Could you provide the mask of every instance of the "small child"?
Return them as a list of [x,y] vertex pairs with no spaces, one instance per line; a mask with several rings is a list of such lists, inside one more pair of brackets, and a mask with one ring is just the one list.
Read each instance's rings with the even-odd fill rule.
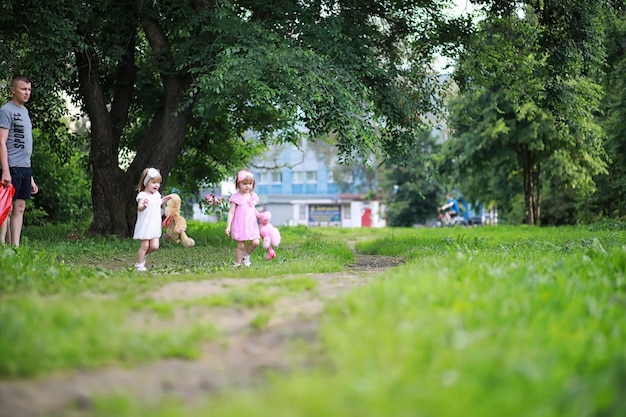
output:
[[[235,184],[237,191],[229,199],[230,206],[227,219],[225,232],[227,236],[231,236],[237,243],[235,266],[250,266],[250,255],[260,243],[260,234],[257,219],[257,209],[255,207],[259,200],[258,195],[254,192],[255,182],[253,174],[248,170],[242,170],[237,173]],[[251,242],[246,249],[246,241]]]
[[155,251],[159,248],[159,239],[162,234],[161,209],[161,205],[171,198],[171,194],[162,198],[159,191],[162,180],[160,172],[154,168],[146,168],[142,173],[137,187],[138,193],[136,199],[138,206],[138,213],[133,238],[140,241],[140,245],[137,255],[137,262],[135,265],[136,271],[146,271],[145,262],[145,256]]

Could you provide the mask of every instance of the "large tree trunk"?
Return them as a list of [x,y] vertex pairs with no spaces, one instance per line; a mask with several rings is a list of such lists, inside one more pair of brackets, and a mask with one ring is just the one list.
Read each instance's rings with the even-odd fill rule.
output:
[[[91,227],[92,232],[98,234],[114,234],[125,238],[132,234],[137,213],[135,198],[137,192],[135,188],[143,168],[154,167],[159,168],[165,180],[176,161],[185,141],[187,127],[191,113],[190,106],[180,112],[180,104],[190,83],[190,77],[185,73],[177,73],[172,70],[162,77],[164,98],[163,104],[154,116],[147,132],[139,144],[135,158],[126,172],[119,167],[120,139],[127,121],[129,109],[131,105],[135,78],[134,53],[134,28],[128,38],[133,40],[126,45],[126,55],[120,66],[119,76],[116,81],[115,96],[112,101],[110,112],[101,86],[97,57],[87,52],[76,54],[81,95],[91,123],[91,160],[93,172],[92,187],[92,199],[94,215]],[[154,49],[160,52],[167,48],[167,41],[164,34],[154,22],[149,22],[144,29]],[[172,57],[165,53],[166,60]]]
[[94,216],[91,228],[92,232],[103,234],[119,231],[112,229],[112,210],[124,183],[123,172],[117,165],[117,148],[113,132],[112,125],[105,98],[99,83],[99,68],[97,59],[88,52],[76,53],[80,91],[91,125],[91,163],[93,172],[92,187],[92,200],[94,211]]
[[[91,231],[98,234],[115,234],[121,237],[131,236],[133,230],[137,208],[135,197],[137,192],[136,187],[141,173],[145,167],[157,167],[165,180],[175,163],[184,143],[186,130],[189,119],[189,110],[176,115],[175,111],[180,101],[171,98],[166,101],[163,109],[158,112],[137,151],[136,157],[126,172],[118,167],[118,149],[111,149],[110,145],[113,141],[109,125],[96,130],[92,121],[92,165],[93,169],[92,196],[94,215]],[[177,87],[182,95],[186,85],[178,83]]]

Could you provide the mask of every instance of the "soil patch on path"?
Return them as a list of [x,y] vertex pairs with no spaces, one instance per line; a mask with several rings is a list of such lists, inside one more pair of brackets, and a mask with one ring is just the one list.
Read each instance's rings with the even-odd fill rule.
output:
[[[203,310],[204,318],[215,325],[221,335],[218,342],[206,343],[198,360],[167,359],[126,369],[118,367],[94,370],[79,370],[48,375],[37,379],[0,381],[0,417],[89,416],[94,397],[117,394],[131,395],[145,401],[157,401],[165,396],[176,396],[191,404],[202,400],[209,393],[232,388],[253,386],[260,383],[266,371],[288,372],[294,365],[301,368],[314,365],[322,358],[315,352],[320,315],[326,303],[380,276],[385,270],[403,263],[401,259],[391,257],[357,254],[356,259],[346,272],[327,274],[312,274],[281,277],[281,281],[306,277],[317,281],[316,291],[283,294],[274,302],[268,323],[256,330],[252,324],[259,313],[255,308],[220,307]],[[168,301],[182,300],[218,294],[234,286],[247,286],[263,280],[245,279],[216,279],[203,281],[172,283],[147,296]],[[137,323],[142,323],[146,317],[136,317]],[[189,319],[187,314],[173,320]],[[298,344],[305,349],[294,349]]]

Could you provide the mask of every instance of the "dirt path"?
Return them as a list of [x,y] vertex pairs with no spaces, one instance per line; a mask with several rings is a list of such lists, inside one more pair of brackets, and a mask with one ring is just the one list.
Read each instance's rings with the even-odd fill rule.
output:
[[[317,339],[318,319],[326,302],[368,282],[389,268],[403,263],[397,258],[356,254],[356,261],[347,272],[330,274],[314,274],[305,276],[318,282],[316,294],[289,294],[281,297],[273,306],[274,311],[268,324],[260,330],[251,331],[251,323],[257,313],[253,309],[213,308],[209,318],[222,335],[218,343],[207,343],[200,358],[196,361],[168,359],[131,368],[111,368],[85,371],[81,370],[50,375],[34,380],[0,381],[0,417],[38,417],[42,415],[71,417],[89,414],[93,397],[118,393],[132,393],[136,397],[148,401],[156,400],[166,395],[173,395],[192,403],[209,392],[241,386],[251,386],[259,382],[265,370],[288,371],[294,360],[293,343],[300,340],[313,347]],[[195,282],[180,282],[169,284],[149,296],[156,299],[177,300],[205,296],[218,293],[228,287],[251,284],[259,280],[218,279]],[[295,360],[298,366],[307,367],[316,359],[303,355]],[[284,277],[280,279],[302,278],[298,275]],[[73,404],[76,411],[67,411]]]

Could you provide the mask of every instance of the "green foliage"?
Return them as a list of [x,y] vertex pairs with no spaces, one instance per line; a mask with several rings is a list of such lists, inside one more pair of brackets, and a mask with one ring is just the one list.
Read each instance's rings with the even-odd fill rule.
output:
[[226,222],[230,206],[229,199],[230,196],[226,196],[220,197],[213,194],[209,194],[203,197],[205,198],[199,200],[199,206],[202,211],[206,214],[212,216],[219,221]]
[[[92,213],[91,200],[91,180],[88,175],[88,155],[76,144],[73,151],[69,150],[70,154],[65,156],[59,154],[58,150],[52,148],[53,144],[47,137],[39,132],[35,132],[34,144],[34,154],[32,159],[33,169],[33,174],[40,190],[38,194],[33,197],[36,207],[46,212],[46,221],[54,223],[69,223],[73,222],[84,223],[89,219]],[[26,224],[32,223],[33,211],[28,211],[25,216]]]
[[[555,2],[538,5],[531,2],[522,10],[517,11],[496,9],[484,19],[460,60],[455,76],[461,88],[461,94],[451,105],[450,124],[454,133],[445,150],[447,174],[455,174],[462,188],[476,201],[494,201],[501,207],[509,207],[519,193],[523,196],[527,224],[543,223],[544,217],[540,218],[542,193],[550,189],[543,184],[562,187],[574,205],[594,191],[593,176],[606,171],[606,154],[601,144],[602,130],[594,121],[594,113],[598,111],[601,90],[589,75],[598,71],[602,52],[598,47],[601,37],[597,22],[599,15],[598,2],[587,3],[579,0]],[[559,216],[554,222],[572,222],[571,218]]]
[[[133,183],[146,166],[158,166],[171,185],[191,195],[204,185],[216,183],[246,164],[268,144],[298,143],[304,135],[313,140],[333,134],[342,160],[366,160],[372,153],[398,158],[411,154],[415,140],[426,119],[419,116],[433,111],[440,95],[436,74],[429,70],[440,42],[452,42],[459,33],[462,22],[445,17],[444,3],[427,1],[378,3],[369,0],[330,9],[323,3],[279,2],[269,9],[264,2],[247,1],[131,3],[110,1],[80,1],[18,2],[10,0],[1,4],[0,31],[3,40],[0,56],[7,58],[5,72],[25,71],[38,81],[36,87],[51,109],[50,125],[41,125],[52,141],[61,117],[59,98],[63,91],[91,120],[91,159],[94,185],[92,230],[101,234],[129,235],[134,217],[130,203]],[[33,102],[43,119],[42,107]]]
[[415,148],[411,158],[398,162],[394,160],[386,163],[386,168],[383,184],[384,189],[393,191],[388,192],[387,207],[385,215],[388,225],[396,227],[409,227],[415,224],[424,223],[436,217],[436,211],[440,201],[447,191],[437,174],[438,165],[437,156],[441,146],[438,142],[438,138],[427,131],[423,131],[420,136],[419,148]]
[[626,15],[622,4],[621,10],[618,6],[607,12],[605,22],[606,66],[606,74],[601,78],[605,93],[602,105],[603,112],[599,117],[606,132],[604,146],[610,158],[607,174],[598,175],[595,179],[598,189],[596,193],[585,201],[582,208],[586,220],[595,219],[602,216],[619,218],[626,216],[626,204],[623,198],[617,197],[626,194],[626,148],[623,140],[626,135],[626,87],[623,75],[626,70],[626,47],[622,41],[626,33]]

